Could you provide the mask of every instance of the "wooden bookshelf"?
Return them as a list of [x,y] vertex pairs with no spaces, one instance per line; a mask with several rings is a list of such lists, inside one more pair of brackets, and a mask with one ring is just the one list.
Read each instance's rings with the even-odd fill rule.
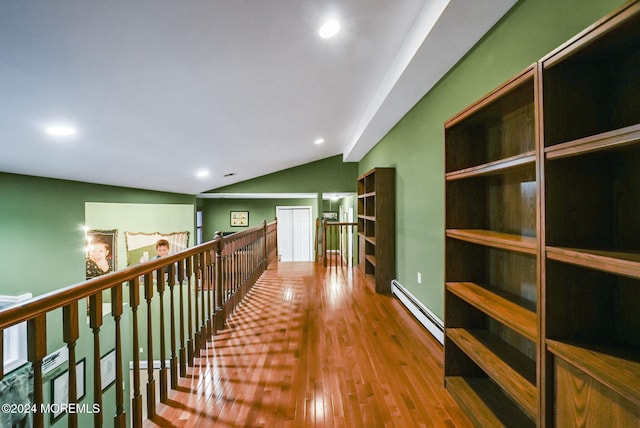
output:
[[543,76],[541,88],[541,112],[544,122],[541,138],[544,177],[542,191],[545,209],[545,253],[542,292],[545,297],[542,326],[546,346],[542,370],[548,384],[542,393],[548,408],[544,421],[549,426],[564,426],[572,419],[588,420],[592,426],[605,426],[614,421],[622,426],[640,426],[640,216],[640,96],[640,2],[630,2],[540,60],[539,69]]
[[[446,240],[445,299],[445,380],[448,389],[463,407],[478,414],[473,416],[481,426],[535,426],[538,416],[538,373],[536,368],[539,355],[537,303],[538,297],[538,208],[537,151],[535,105],[536,66],[532,66],[445,123]],[[507,413],[497,415],[496,408]],[[495,396],[502,402],[498,406]]]
[[450,340],[476,363],[496,384],[500,385],[506,394],[533,420],[537,413],[536,406],[537,394],[535,384],[535,376],[536,372],[535,361],[531,360],[490,332],[483,330],[471,330],[455,328],[451,328],[446,332]]
[[522,335],[532,341],[537,341],[537,320],[535,307],[531,308],[531,304],[514,296],[506,296],[497,289],[493,289],[468,282],[460,283],[450,283],[446,283],[446,290],[451,293],[457,296],[504,325]]
[[522,426],[526,423],[543,427],[587,426],[640,426],[640,181],[640,1],[630,1],[585,30],[445,123],[446,242],[445,291],[445,381],[447,388],[478,426]]
[[447,389],[476,426],[497,428],[514,426],[519,427],[534,427],[535,423],[528,417],[492,382],[485,378],[447,377],[446,382]]
[[358,178],[358,216],[359,268],[372,279],[376,292],[381,293],[390,293],[391,287],[391,281],[395,276],[395,170],[391,168],[375,168]]

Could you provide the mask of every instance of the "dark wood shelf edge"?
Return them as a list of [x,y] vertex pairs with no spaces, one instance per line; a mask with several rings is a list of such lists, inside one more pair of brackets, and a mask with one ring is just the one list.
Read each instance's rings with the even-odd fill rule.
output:
[[504,427],[508,426],[529,427],[534,427],[535,423],[529,418],[505,396],[503,392],[488,379],[484,378],[467,378],[454,376],[445,378],[446,389],[461,407],[476,426],[491,427]]
[[640,254],[611,251],[607,251],[547,246],[546,251],[547,258],[557,261],[620,275],[626,276],[640,280]]
[[502,84],[484,97],[469,106],[449,119],[445,123],[445,128],[449,128],[453,126],[491,104],[506,94],[534,79],[536,64],[533,64],[528,67]]
[[530,151],[518,155],[488,163],[446,173],[444,178],[449,181],[502,173],[508,170],[535,164],[536,156],[535,151]]
[[375,216],[371,216],[361,215],[359,213],[358,218],[361,219],[369,221],[376,221],[376,217]]
[[640,124],[634,125],[567,142],[554,145],[545,148],[545,152],[547,160],[552,160],[594,152],[622,147],[628,145],[640,143]]
[[601,348],[590,348],[570,343],[546,339],[547,349],[553,354],[587,374],[636,405],[640,407],[640,361],[635,361],[627,357],[625,351],[608,348],[605,353]]
[[[530,418],[535,419],[537,412],[537,390],[535,384],[531,383],[525,376],[505,361],[504,354],[506,342],[486,331],[472,331],[460,328],[447,328],[446,333],[447,337],[454,343],[490,377],[496,384],[500,386],[503,390]],[[527,365],[524,355],[511,354],[509,358],[519,366]],[[502,354],[497,354],[494,350],[498,350]],[[535,367],[533,375],[535,378]]]
[[[526,308],[510,300],[495,293],[490,289],[483,287],[471,282],[447,282],[445,285],[447,290],[509,328],[520,334],[533,342],[537,342],[538,337],[537,324],[537,314]],[[519,323],[514,320],[527,320]]]
[[374,197],[376,194],[376,192],[366,192],[364,193],[358,194],[358,198],[363,198]]
[[537,239],[534,237],[504,233],[494,231],[475,229],[447,229],[446,232],[447,237],[496,248],[512,251],[536,255],[537,253]]

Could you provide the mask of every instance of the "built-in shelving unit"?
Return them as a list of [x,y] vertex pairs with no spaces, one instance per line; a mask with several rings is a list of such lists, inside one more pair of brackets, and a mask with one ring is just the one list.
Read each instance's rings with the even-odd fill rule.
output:
[[531,426],[552,427],[585,426],[640,426],[640,214],[640,1],[627,3],[445,123],[446,234],[445,341],[445,383],[450,392],[478,426]]
[[545,208],[545,274],[543,284],[546,352],[545,365],[546,376],[550,381],[545,392],[549,409],[545,422],[551,426],[569,426],[575,420],[587,421],[592,426],[605,426],[614,421],[621,426],[640,426],[640,215],[640,33],[640,3],[627,5],[541,60],[542,90],[543,142],[545,179],[543,185]]
[[[537,311],[539,242],[538,237],[535,98],[536,68],[532,66],[450,120],[445,124],[446,207],[446,290],[445,379],[447,388],[459,401],[473,407],[475,422],[484,426],[508,426],[516,423],[520,426],[535,426],[538,412],[538,316]],[[502,403],[495,404],[496,394]]]
[[395,275],[395,170],[391,168],[375,168],[358,178],[358,225],[359,247],[359,268],[371,279],[378,293],[390,293],[391,281]]

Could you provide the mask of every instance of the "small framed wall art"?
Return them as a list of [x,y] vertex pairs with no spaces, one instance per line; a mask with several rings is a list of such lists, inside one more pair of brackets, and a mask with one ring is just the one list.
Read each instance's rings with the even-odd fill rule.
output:
[[230,226],[235,227],[247,227],[249,224],[249,211],[230,211]]

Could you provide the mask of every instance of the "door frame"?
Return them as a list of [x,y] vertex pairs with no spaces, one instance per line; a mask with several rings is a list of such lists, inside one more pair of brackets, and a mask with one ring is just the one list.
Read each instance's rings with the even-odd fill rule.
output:
[[276,206],[276,220],[278,217],[279,210],[296,209],[304,209],[308,210],[309,214],[309,257],[307,261],[314,261],[314,248],[313,244],[314,236],[314,231],[313,208],[311,205],[301,206],[291,206],[288,205],[284,206]]

